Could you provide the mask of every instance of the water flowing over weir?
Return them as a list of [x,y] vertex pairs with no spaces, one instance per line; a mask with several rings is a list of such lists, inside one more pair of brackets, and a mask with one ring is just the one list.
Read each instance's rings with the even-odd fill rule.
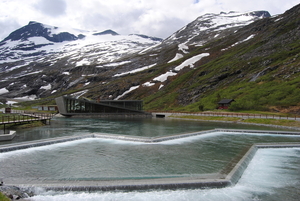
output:
[[[17,131],[16,137],[10,142],[0,142],[0,179],[3,179],[5,185],[11,184],[16,186],[35,189],[35,196],[29,200],[40,201],[45,200],[49,201],[56,200],[68,201],[81,200],[89,201],[110,200],[209,200],[298,200],[298,194],[300,187],[300,149],[296,147],[300,140],[300,136],[293,130],[286,130],[278,128],[273,132],[274,128],[254,125],[248,125],[168,119],[147,119],[135,118],[109,119],[99,118],[91,119],[65,118],[55,117],[50,125]],[[258,145],[263,147],[271,145],[275,146],[284,144],[293,148],[258,148]],[[228,181],[231,177],[231,182],[215,188],[212,183]],[[203,187],[205,182],[212,188]],[[250,149],[254,149],[251,155]]]
[[290,148],[278,149],[269,148],[267,149],[258,149],[254,157],[251,161],[238,183],[233,186],[224,188],[202,189],[189,189],[167,190],[128,191],[118,191],[74,192],[65,191],[65,192],[46,191],[40,190],[37,195],[30,199],[34,201],[72,201],[76,200],[95,201],[120,200],[136,201],[137,200],[150,201],[154,200],[167,201],[171,200],[174,201],[190,200],[201,201],[213,201],[220,200],[224,201],[257,200],[271,201],[278,200],[299,200],[300,180],[300,171],[298,167],[300,167],[300,148]]
[[[4,175],[12,175],[4,177],[4,182],[11,185],[44,187],[47,190],[88,191],[134,190],[167,189],[219,188],[230,186],[237,183],[258,149],[265,148],[289,148],[300,147],[299,138],[300,136],[298,132],[282,131],[269,131],[226,129],[215,129],[211,130],[175,135],[159,137],[144,137],[98,133],[72,137],[62,137],[51,139],[20,143],[0,146],[0,160],[4,160],[7,171]],[[288,143],[277,142],[273,143],[268,142],[263,144],[255,144],[249,148],[239,156],[234,157],[229,164],[223,161],[229,167],[218,166],[219,161],[208,167],[203,167],[203,171],[198,170],[197,155],[199,151],[193,152],[189,150],[183,154],[195,155],[195,161],[191,165],[188,160],[186,163],[195,167],[189,169],[184,165],[181,170],[177,170],[181,164],[177,163],[170,165],[175,166],[174,170],[171,166],[167,171],[163,170],[157,175],[153,172],[138,172],[138,168],[132,173],[124,176],[118,172],[113,172],[103,169],[108,175],[120,175],[116,177],[103,177],[98,178],[90,175],[82,175],[83,178],[72,178],[71,174],[69,178],[63,178],[59,175],[54,174],[55,170],[50,173],[45,173],[50,175],[45,177],[42,169],[40,173],[34,172],[28,174],[38,174],[37,178],[30,178],[22,172],[31,171],[27,167],[19,172],[14,172],[13,164],[9,164],[9,158],[13,156],[20,162],[25,159],[29,161],[30,157],[34,157],[32,163],[35,163],[43,158],[49,158],[49,152],[53,152],[51,164],[63,154],[73,157],[81,152],[75,151],[73,146],[87,149],[82,156],[86,158],[91,151],[80,143],[87,143],[98,153],[108,155],[106,151],[99,152],[99,148],[96,144],[103,143],[99,146],[109,150],[112,146],[106,147],[102,140],[122,144],[127,142],[131,146],[121,146],[119,149],[127,151],[133,147],[140,151],[144,151],[149,152],[149,146],[156,146],[156,148],[166,150],[162,145],[173,145],[195,140],[225,136],[236,138],[239,136],[266,136],[295,139]],[[134,151],[131,150],[130,155],[133,158],[126,158],[134,163],[125,165],[121,171],[130,171],[131,165],[137,165],[135,158],[142,158],[138,154],[134,155]],[[164,161],[163,155],[155,156],[159,153],[163,152],[158,152],[153,155],[145,155],[147,159],[156,161],[162,157]],[[35,149],[43,150],[46,144],[53,147],[49,147],[42,156],[33,153]],[[78,171],[90,171],[94,169],[83,169],[79,168],[74,170],[74,174],[78,175]],[[95,161],[87,165],[98,167],[103,164]],[[116,159],[114,167],[127,162],[117,162],[121,159]],[[31,153],[26,157],[23,153],[24,148]],[[74,165],[85,161],[77,161],[73,164],[70,159],[67,163]],[[145,166],[141,166],[144,170],[153,163],[151,162]],[[46,168],[50,164],[46,161],[44,165],[40,165]],[[185,148],[179,146],[175,148],[184,150]],[[60,149],[65,147],[73,147],[70,149]],[[103,157],[97,157],[97,160],[103,160]],[[225,144],[225,141],[221,141],[220,145]],[[58,147],[60,152],[54,152]],[[66,159],[60,159],[60,164]],[[161,164],[167,165],[163,160]],[[91,160],[96,156],[91,155]],[[157,173],[159,168],[154,168]],[[16,155],[21,154],[20,159]],[[113,166],[107,166],[106,169],[108,169]],[[214,169],[210,173],[208,169]],[[13,176],[20,174],[20,177]],[[225,156],[215,156],[220,158]],[[58,169],[63,168],[58,165]],[[185,175],[183,171],[188,171]],[[117,156],[111,155],[112,158]],[[213,151],[210,147],[209,151]],[[111,154],[115,152],[107,152]],[[170,163],[175,161],[167,161]]]

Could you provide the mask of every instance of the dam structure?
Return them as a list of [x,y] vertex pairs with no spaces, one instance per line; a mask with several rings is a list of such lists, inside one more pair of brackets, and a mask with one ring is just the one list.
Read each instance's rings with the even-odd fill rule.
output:
[[[295,142],[290,142],[258,143],[254,144],[244,151],[242,155],[231,162],[229,166],[222,170],[221,172],[205,174],[197,174],[191,175],[187,174],[181,175],[166,175],[150,177],[146,176],[139,177],[139,176],[122,179],[115,178],[93,179],[84,180],[80,179],[69,179],[65,180],[47,179],[44,180],[24,178],[3,178],[4,184],[25,187],[42,187],[47,190],[70,191],[94,191],[133,190],[166,189],[178,189],[209,188],[222,188],[235,185],[240,179],[248,165],[259,149],[276,148],[300,148],[300,144],[298,140]],[[252,130],[230,129],[213,129],[210,130],[174,135],[159,137],[150,137],[130,136],[114,134],[96,133],[79,136],[72,136],[26,142],[0,146],[0,155],[14,151],[34,148],[74,141],[78,143],[85,140],[89,143],[92,141],[99,139],[123,141],[153,145],[170,141],[192,137],[199,137],[209,135],[217,136],[229,134],[232,135],[250,135],[295,136],[300,136],[300,132],[284,131],[264,131]]]
[[143,110],[143,100],[105,100],[93,101],[85,99],[80,99],[74,98],[70,96],[62,96],[55,99],[60,114],[64,116],[72,117],[80,116],[78,117],[94,116],[92,117],[99,116],[152,116],[148,113]]

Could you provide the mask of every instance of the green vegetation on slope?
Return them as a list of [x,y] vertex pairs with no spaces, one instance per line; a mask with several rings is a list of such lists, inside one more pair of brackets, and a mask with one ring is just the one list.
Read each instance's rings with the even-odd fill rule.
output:
[[4,195],[4,194],[0,192],[0,201],[9,201],[12,199],[10,199]]
[[272,24],[269,18],[266,23],[271,23],[270,27],[263,31],[262,34],[247,42],[231,47],[225,51],[220,50],[227,47],[235,42],[234,38],[239,36],[238,35],[226,38],[226,41],[219,40],[205,46],[196,50],[184,58],[185,59],[197,54],[207,51],[207,47],[210,47],[210,60],[206,63],[198,63],[198,67],[174,77],[161,91],[144,98],[145,102],[145,109],[152,110],[187,111],[192,112],[203,110],[215,110],[220,99],[235,99],[230,108],[231,111],[248,110],[266,111],[275,107],[279,108],[300,107],[300,72],[299,68],[300,64],[300,40],[288,38],[289,33],[293,33],[297,23],[297,20],[289,22],[288,29],[284,26],[279,31]]

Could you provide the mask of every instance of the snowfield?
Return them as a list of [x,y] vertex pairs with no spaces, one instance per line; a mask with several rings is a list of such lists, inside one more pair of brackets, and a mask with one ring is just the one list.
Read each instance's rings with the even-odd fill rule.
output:
[[114,99],[117,100],[118,100],[127,94],[136,89],[140,87],[140,85],[136,86],[134,86],[130,88],[130,89],[126,91],[121,95]]
[[175,57],[167,63],[171,63],[172,62],[180,59],[183,58],[183,55],[178,53],[176,53]]
[[[132,34],[133,35],[113,35],[109,34],[101,35],[93,35],[98,32],[83,31],[83,30],[60,28],[41,24],[43,27],[48,29],[48,35],[51,37],[63,32],[67,32],[75,36],[84,35],[84,37],[74,41],[54,42],[48,40],[42,36],[29,37],[25,40],[23,39],[14,41],[10,40],[4,41],[0,48],[0,64],[11,62],[15,62],[20,60],[45,62],[45,61],[53,63],[61,58],[67,57],[71,57],[70,64],[75,64],[75,66],[86,65],[93,63],[99,64],[104,63],[113,63],[113,61],[118,59],[124,55],[131,53],[139,52],[147,48],[160,43],[159,41],[155,41],[150,38],[147,38]],[[53,55],[53,57],[44,57],[49,55]]]
[[118,77],[130,74],[132,74],[143,71],[150,68],[155,67],[153,66],[158,65],[156,63],[148,66],[143,67],[130,71],[114,75],[114,77]]
[[10,92],[5,88],[1,88],[0,91],[0,95],[3,94]]
[[177,75],[178,74],[170,71],[168,72],[167,72],[153,79],[153,81],[157,81],[162,82],[166,81],[168,78],[168,77]]
[[204,57],[206,57],[210,55],[209,53],[204,53],[200,54],[184,61],[182,64],[176,67],[175,68],[174,70],[178,72],[179,71],[183,69],[185,67],[190,66],[188,67],[193,68],[195,63],[202,59]]

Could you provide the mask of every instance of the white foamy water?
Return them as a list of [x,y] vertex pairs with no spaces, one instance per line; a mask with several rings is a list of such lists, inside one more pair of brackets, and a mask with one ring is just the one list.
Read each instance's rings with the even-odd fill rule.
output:
[[300,187],[300,169],[300,148],[283,148],[275,149],[259,149],[247,168],[239,181],[235,186],[219,189],[207,189],[203,190],[199,189],[193,190],[177,190],[155,191],[111,192],[96,192],[92,193],[82,192],[62,192],[58,193],[53,191],[47,192],[40,191],[38,195],[29,199],[36,201],[75,201],[79,200],[92,201],[116,201],[120,200],[149,201],[154,200],[167,201],[171,200],[175,201],[192,200],[206,200],[210,201],[221,200],[225,201],[262,200],[297,200],[298,198]]

